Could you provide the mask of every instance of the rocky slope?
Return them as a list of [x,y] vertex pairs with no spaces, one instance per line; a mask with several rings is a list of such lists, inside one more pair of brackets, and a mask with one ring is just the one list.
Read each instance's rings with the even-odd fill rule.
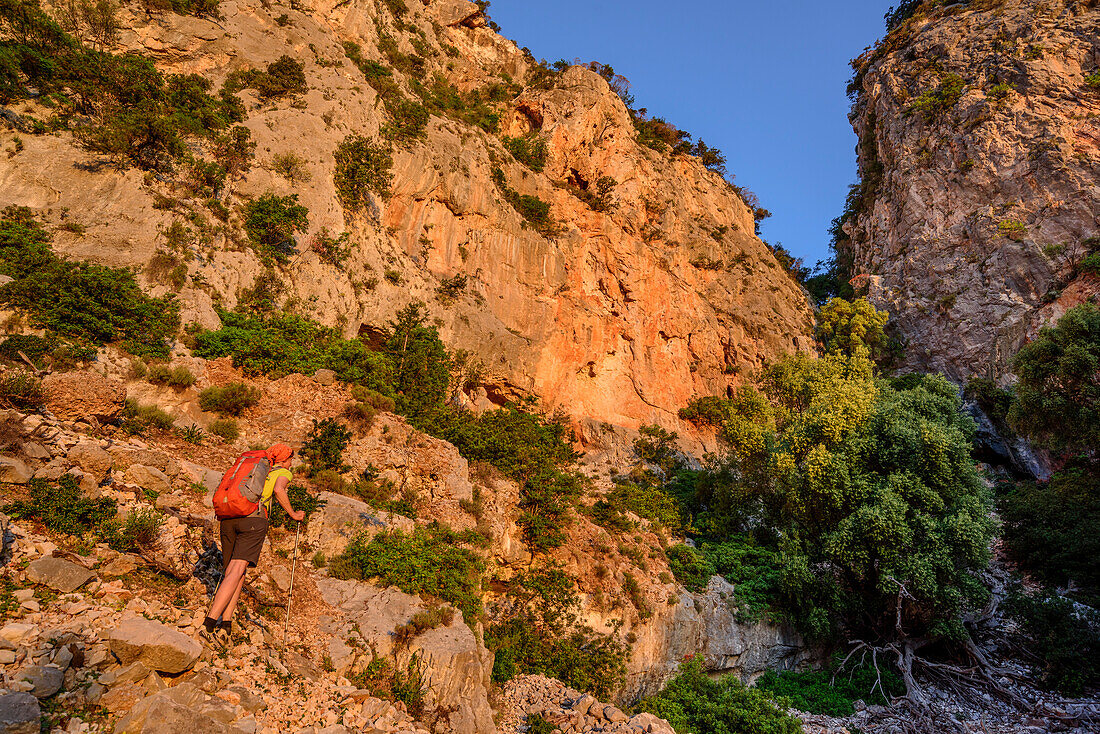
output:
[[[196,413],[198,390],[244,379],[226,360],[176,359],[199,378],[193,387],[176,390],[129,378],[129,359],[113,350],[102,351],[94,369],[49,375],[47,408],[41,413],[6,412],[0,471],[6,501],[23,497],[30,477],[54,481],[68,472],[87,495],[115,499],[124,514],[155,509],[165,521],[156,539],[140,557],[48,533],[28,523],[5,524],[2,558],[6,576],[23,588],[13,626],[0,634],[0,669],[18,691],[32,660],[46,666],[56,653],[49,639],[78,640],[83,649],[110,648],[109,635],[128,619],[149,617],[184,633],[178,642],[189,650],[217,574],[212,575],[214,529],[209,496],[223,469],[241,449],[279,439],[299,444],[314,419],[338,415],[350,398],[347,386],[298,375],[254,382],[262,398],[240,416],[241,437],[229,443],[210,437],[199,444],[185,443],[175,431],[151,431],[139,440],[103,423],[119,415],[124,396],[173,411],[181,422]],[[486,563],[485,578],[501,583],[533,565],[517,526],[519,488],[487,466],[470,467],[451,444],[415,431],[396,415],[381,413],[367,429],[357,429],[344,457],[356,472],[370,464],[403,495],[415,498],[417,520],[373,508],[356,498],[324,492],[325,505],[303,528],[288,652],[275,653],[282,640],[280,606],[289,586],[289,554],[295,538],[286,531],[273,531],[248,606],[276,608],[278,619],[251,618],[226,657],[208,653],[183,677],[171,670],[172,691],[205,668],[218,684],[194,683],[208,697],[258,675],[253,694],[271,696],[287,669],[307,686],[308,707],[293,696],[255,716],[256,726],[361,726],[385,716],[400,717],[389,703],[372,703],[347,680],[382,659],[399,669],[417,660],[426,683],[425,711],[410,727],[467,733],[495,731],[490,698],[493,655],[484,645],[482,624],[469,627],[458,610],[443,624],[397,643],[394,630],[435,604],[391,587],[329,578],[325,565],[356,536],[440,521],[457,531],[479,529],[492,540],[480,552]],[[621,704],[657,691],[686,655],[703,654],[709,668],[752,679],[767,669],[792,669],[811,658],[797,634],[765,623],[738,624],[733,601],[734,587],[716,576],[701,593],[690,593],[671,579],[658,536],[645,525],[629,535],[613,535],[576,512],[570,520],[569,541],[543,562],[562,567],[577,583],[584,623],[630,643],[625,685],[615,693]],[[66,712],[97,704],[119,717],[141,696],[159,693],[162,684],[144,679],[161,668],[122,672],[135,661],[96,653],[88,671],[75,670],[65,688],[91,699],[66,700]],[[517,704],[525,697],[565,703],[560,714],[595,730],[640,731],[655,722],[639,719],[642,729],[628,727],[618,713],[578,712],[576,696],[555,683],[524,687],[523,679],[511,687],[514,707],[498,709],[515,723],[535,709]],[[60,605],[35,602],[35,583],[63,594]],[[626,573],[638,577],[639,595],[634,601],[623,588]],[[95,672],[112,674],[102,689],[83,686]],[[180,706],[202,709],[199,692]],[[477,516],[469,509],[476,490],[481,498]],[[484,599],[491,606],[499,594],[490,587]],[[233,717],[249,719],[250,710],[234,711]]]
[[857,286],[866,287],[873,302],[889,311],[901,336],[908,342],[904,366],[944,372],[958,381],[975,374],[1001,376],[1018,348],[1039,326],[1100,292],[1095,270],[1085,259],[1100,246],[1100,76],[1100,8],[1093,2],[989,0],[969,3],[927,3],[854,63],[852,123],[859,137],[860,184],[846,227]]
[[[307,93],[269,102],[243,90],[257,160],[216,197],[230,212],[225,227],[186,183],[186,170],[169,175],[111,168],[75,144],[70,134],[24,135],[14,147],[15,130],[0,130],[0,147],[18,148],[0,167],[0,203],[29,206],[58,227],[55,247],[69,256],[144,269],[149,287],[160,294],[172,289],[151,265],[160,252],[183,260],[188,274],[178,289],[185,320],[216,327],[215,304],[232,307],[265,269],[240,232],[240,204],[265,193],[296,194],[309,211],[309,228],[298,237],[299,254],[277,270],[284,305],[351,334],[371,335],[411,299],[426,300],[448,346],[470,351],[485,365],[474,401],[486,407],[529,392],[573,418],[587,445],[598,447],[618,432],[655,422],[692,434],[674,415],[693,396],[722,394],[747,371],[784,352],[812,348],[811,315],[801,289],[784,274],[764,244],[754,236],[753,214],[729,185],[691,156],[663,154],[639,144],[627,108],[599,75],[578,66],[535,84],[540,72],[530,57],[488,27],[476,5],[462,0],[413,1],[399,18],[375,0],[279,4],[231,0],[220,5],[220,19],[205,19],[124,6],[115,52],[134,50],[150,56],[165,73],[198,72],[218,85],[233,71],[261,68],[285,54],[305,64]],[[498,135],[450,117],[430,116],[424,137],[394,149],[392,197],[355,212],[341,207],[333,180],[334,150],[350,134],[376,138],[390,119],[378,95],[343,50],[343,42],[359,43],[364,58],[391,65],[378,49],[382,33],[395,41],[400,54],[420,60],[426,84],[437,74],[464,93],[499,83],[508,93],[493,106],[501,121]],[[547,235],[529,227],[491,178],[498,166],[514,190],[549,202],[555,231]],[[515,160],[502,145],[502,136],[538,135],[548,145],[545,169],[537,174]],[[348,232],[352,253],[340,269],[322,262],[314,246],[323,227],[332,235]],[[602,178],[614,179],[608,206],[598,212],[580,199]],[[276,156],[299,155],[298,171],[278,168]],[[186,244],[165,236],[173,223],[185,224]],[[442,280],[460,284],[453,299],[438,296]],[[49,112],[29,101],[14,112],[45,116]],[[411,89],[412,75],[392,70],[401,90]]]

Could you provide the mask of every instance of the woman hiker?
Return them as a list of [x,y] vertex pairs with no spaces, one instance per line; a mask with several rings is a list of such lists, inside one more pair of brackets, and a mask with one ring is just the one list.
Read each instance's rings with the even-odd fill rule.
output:
[[302,522],[306,513],[292,509],[286,489],[293,476],[289,467],[294,452],[286,444],[274,444],[265,453],[271,465],[256,512],[248,516],[220,520],[220,535],[223,558],[223,578],[217,589],[204,624],[205,631],[209,637],[218,629],[228,634],[244,583],[247,568],[256,567],[268,529],[272,497],[276,498],[292,520]]

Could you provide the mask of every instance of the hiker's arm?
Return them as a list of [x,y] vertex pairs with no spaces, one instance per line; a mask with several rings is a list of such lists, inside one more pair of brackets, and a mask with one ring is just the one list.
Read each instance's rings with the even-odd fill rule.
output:
[[291,519],[300,522],[305,519],[305,513],[301,511],[295,511],[292,507],[287,492],[287,487],[290,481],[285,477],[278,477],[274,487],[274,495]]

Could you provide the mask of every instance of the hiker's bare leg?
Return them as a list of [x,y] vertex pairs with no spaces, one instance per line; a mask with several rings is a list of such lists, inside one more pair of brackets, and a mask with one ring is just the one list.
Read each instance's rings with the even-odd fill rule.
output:
[[216,591],[208,617],[215,619],[224,619],[224,615],[231,605],[235,609],[237,599],[243,586],[244,578],[248,562],[242,559],[232,559],[227,566],[223,578]]
[[228,622],[233,618],[245,581],[247,566],[242,570],[239,581],[227,607],[223,613],[222,620]]

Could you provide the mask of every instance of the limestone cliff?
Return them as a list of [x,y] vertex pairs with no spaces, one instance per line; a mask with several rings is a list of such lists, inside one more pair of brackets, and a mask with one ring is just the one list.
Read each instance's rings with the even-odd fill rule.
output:
[[[0,165],[0,203],[30,206],[57,227],[55,247],[70,256],[144,269],[148,285],[159,294],[172,289],[150,264],[167,248],[166,234],[175,222],[184,224],[186,277],[178,289],[185,321],[217,326],[216,303],[232,308],[265,269],[242,235],[240,207],[265,193],[296,194],[309,211],[309,226],[298,239],[299,254],[277,269],[285,306],[351,334],[372,334],[410,300],[425,300],[449,347],[471,351],[484,365],[481,388],[470,397],[484,408],[526,392],[572,417],[586,444],[599,446],[605,436],[655,422],[690,433],[675,414],[693,396],[723,394],[752,368],[782,353],[812,347],[810,311],[801,289],[781,269],[754,231],[752,212],[728,184],[693,157],[659,152],[639,144],[628,109],[600,76],[579,66],[550,76],[512,43],[488,28],[476,5],[460,0],[412,2],[397,16],[382,2],[321,0],[285,6],[250,0],[222,2],[217,20],[123,7],[116,51],[135,50],[152,57],[164,72],[201,74],[218,85],[233,71],[261,68],[285,54],[303,63],[309,91],[296,97],[266,102],[249,89],[239,93],[249,109],[245,123],[257,145],[255,162],[218,195],[227,222],[219,224],[207,201],[187,190],[185,170],[166,175],[112,168],[75,144],[69,133],[23,136],[23,147]],[[378,93],[344,52],[344,42],[358,43],[364,59],[390,63],[378,47],[384,38],[423,72],[392,71],[395,83],[410,99],[416,75],[428,85],[437,74],[463,94],[495,83],[508,93],[491,104],[500,120],[499,134],[451,117],[431,115],[424,137],[394,148],[392,196],[360,211],[347,211],[340,205],[333,179],[335,149],[351,133],[377,139],[390,118]],[[498,168],[511,190],[549,202],[553,229],[544,233],[528,226],[492,177]],[[501,138],[536,133],[548,145],[545,169],[536,173],[511,157]],[[332,235],[348,232],[351,254],[340,269],[324,262],[315,249],[322,228]],[[586,204],[601,178],[615,182],[601,207]],[[300,156],[296,171],[279,167],[277,156]],[[30,101],[18,113],[49,114]],[[4,130],[0,145],[10,149],[14,131]]]
[[875,304],[890,311],[896,327],[908,343],[906,367],[942,371],[957,380],[972,374],[1005,374],[1008,360],[1039,326],[1100,291],[1094,270],[1086,259],[1100,244],[1100,99],[1100,9],[1095,2],[990,0],[966,3],[925,3],[854,63],[852,123],[858,135],[861,184],[852,197],[845,227],[857,287],[865,286]]

